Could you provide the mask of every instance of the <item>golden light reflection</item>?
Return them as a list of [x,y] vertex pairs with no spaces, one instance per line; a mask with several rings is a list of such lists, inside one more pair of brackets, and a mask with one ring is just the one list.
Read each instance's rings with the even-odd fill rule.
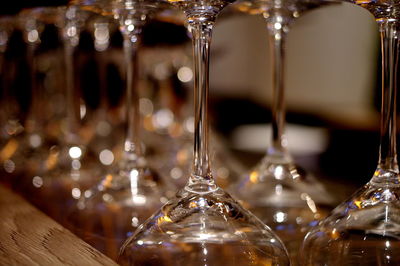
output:
[[191,202],[190,202],[189,206],[190,208],[194,208],[198,207],[197,203],[193,201]]
[[152,132],[155,130],[155,126],[154,128],[153,122],[152,115],[148,115],[143,118],[143,127],[148,131]]
[[182,165],[183,164],[187,162],[188,158],[189,158],[187,149],[183,149],[185,148],[179,150],[176,156],[176,158],[178,162],[178,164]]
[[47,159],[46,158],[45,166],[46,164],[46,169],[48,169],[48,170],[52,169],[56,166],[58,159],[58,155],[60,154],[56,151],[51,151]]
[[159,217],[157,221],[158,224],[169,223],[173,222],[166,214],[165,216]]
[[339,232],[335,229],[337,228],[334,228],[331,233],[330,236],[331,234],[331,238],[335,240],[339,238]]
[[107,174],[109,175],[106,175],[105,179],[103,180],[102,185],[105,187],[111,186],[111,183],[113,179],[113,176],[111,174]]
[[251,15],[255,15],[260,14],[264,12],[264,9],[260,7],[252,6],[254,5],[250,4],[244,2],[244,3],[239,4],[235,5],[236,9],[240,11],[240,12],[247,13]]
[[361,203],[363,202],[359,200],[355,200],[354,203],[357,207],[357,208],[361,209],[362,208]]
[[253,231],[254,230],[250,227],[242,227],[241,229],[240,227],[240,232],[243,233],[249,233]]
[[171,137],[176,138],[181,136],[183,132],[183,130],[180,124],[175,122],[168,128],[168,133],[169,133]]
[[2,150],[0,152],[0,158],[3,162],[4,161],[10,158],[16,151],[19,145],[17,141],[14,139],[10,139],[12,140],[9,140]]
[[250,174],[250,181],[253,183],[257,183],[258,181],[259,173],[256,171],[252,171]]

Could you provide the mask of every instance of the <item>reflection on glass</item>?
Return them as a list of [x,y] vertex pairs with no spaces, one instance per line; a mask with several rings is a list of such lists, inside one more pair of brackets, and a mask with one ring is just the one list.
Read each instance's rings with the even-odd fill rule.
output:
[[181,190],[157,212],[136,230],[133,236],[128,239],[122,247],[118,262],[122,265],[264,265],[290,265],[286,250],[281,242],[268,227],[241,206],[230,196],[216,185],[210,167],[207,110],[209,62],[209,52],[212,29],[216,18],[221,9],[230,3],[227,1],[193,1],[172,1],[170,2],[184,11],[193,38],[194,72],[194,149],[192,172],[185,187]]
[[317,224],[318,220],[326,216],[331,208],[330,205],[334,204],[333,199],[320,183],[313,176],[297,166],[287,148],[288,141],[285,135],[285,59],[286,37],[292,23],[301,15],[307,11],[330,2],[322,0],[261,0],[249,1],[245,0],[237,2],[236,7],[239,11],[254,14],[261,14],[265,19],[269,39],[272,70],[273,87],[272,126],[271,144],[262,160],[231,189],[243,203],[247,207],[274,230],[280,236],[287,247],[293,263],[297,262],[297,256],[300,245],[308,229]]
[[378,165],[372,179],[355,193],[352,197],[335,208],[329,216],[307,234],[302,247],[302,265],[400,265],[400,232],[399,169],[397,161],[396,140],[396,100],[399,42],[398,37],[400,26],[399,21],[400,17],[398,12],[399,4],[394,1],[355,1],[355,3],[361,5],[373,14],[379,26],[381,41],[382,63],[382,95],[381,118],[381,135]]
[[[61,131],[59,137],[58,143],[47,150],[46,154],[35,173],[28,176],[22,181],[22,191],[26,196],[29,199],[43,211],[60,222],[64,219],[65,213],[65,208],[81,197],[81,192],[95,181],[92,177],[100,169],[92,155],[89,153],[84,145],[80,135],[80,122],[78,114],[77,98],[75,92],[75,86],[74,63],[73,57],[75,49],[79,43],[80,32],[88,15],[73,7],[62,7],[53,9],[52,16],[54,17],[53,24],[59,27],[59,32],[63,42],[64,61],[65,67],[65,95],[66,116],[60,125]],[[31,34],[32,39],[36,34]]]
[[83,195],[68,216],[67,226],[86,241],[110,257],[116,260],[120,248],[124,240],[132,234],[134,230],[158,208],[167,201],[169,187],[151,167],[144,153],[140,135],[140,122],[138,80],[138,59],[142,28],[150,16],[157,10],[156,2],[120,0],[114,1],[83,1],[79,3],[83,9],[96,10],[100,7],[112,10],[113,15],[119,22],[119,27],[124,39],[124,53],[126,70],[126,114],[127,124],[125,140],[121,159],[112,166],[116,154],[106,148],[99,153],[99,158],[102,164],[110,165],[102,174],[102,180],[91,188],[83,192]]

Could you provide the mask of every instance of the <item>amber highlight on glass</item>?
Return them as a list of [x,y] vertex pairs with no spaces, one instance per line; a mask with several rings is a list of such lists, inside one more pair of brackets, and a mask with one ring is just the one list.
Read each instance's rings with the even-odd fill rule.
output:
[[243,0],[236,3],[236,9],[242,12],[253,14],[262,15],[266,21],[270,50],[270,59],[272,67],[272,83],[273,87],[272,110],[272,131],[271,142],[264,157],[254,168],[232,187],[233,191],[255,215],[272,228],[284,242],[292,259],[292,263],[296,264],[298,251],[305,235],[309,228],[316,225],[319,220],[325,217],[334,206],[334,200],[319,181],[311,174],[298,167],[288,150],[288,141],[285,134],[286,115],[285,98],[286,89],[285,82],[286,58],[286,44],[287,36],[293,23],[304,13],[331,2],[323,0],[261,0],[257,1]]
[[285,247],[272,231],[257,218],[246,210],[229,195],[217,186],[212,175],[209,156],[207,106],[209,82],[209,58],[211,35],[215,20],[220,10],[230,2],[227,1],[170,1],[173,5],[180,8],[185,13],[193,41],[194,69],[194,116],[195,122],[193,168],[187,184],[175,197],[168,202],[139,228],[125,243],[122,247],[118,261],[122,265],[278,265],[289,265],[289,260]]
[[378,165],[372,179],[349,199],[341,204],[325,219],[315,228],[308,233],[304,241],[301,253],[302,257],[302,265],[400,265],[400,223],[399,218],[400,208],[399,193],[400,195],[399,174],[396,147],[396,99],[399,45],[399,3],[395,1],[355,1],[360,5],[369,10],[374,16],[379,26],[381,43],[382,61],[382,96],[381,119],[381,134]]
[[150,215],[167,201],[167,185],[149,165],[142,148],[143,144],[140,137],[140,130],[139,93],[138,89],[139,75],[138,57],[140,48],[142,28],[149,18],[157,9],[156,1],[116,0],[100,1],[83,1],[79,4],[86,10],[98,10],[102,8],[110,10],[119,23],[119,27],[124,39],[124,58],[126,82],[126,132],[122,158],[114,165],[103,171],[101,181],[83,193],[82,197],[68,216],[68,227],[87,242],[113,259],[117,258],[118,252],[124,240],[132,234],[138,226],[146,220]]

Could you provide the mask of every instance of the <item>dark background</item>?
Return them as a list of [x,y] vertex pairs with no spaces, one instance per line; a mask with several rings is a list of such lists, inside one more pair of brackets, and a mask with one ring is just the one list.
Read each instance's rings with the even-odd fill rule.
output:
[[18,13],[21,9],[25,8],[41,6],[57,6],[64,5],[68,3],[68,0],[17,0],[13,1],[7,1],[7,4],[3,3],[3,4],[0,10],[0,14],[4,15],[7,14],[14,14]]

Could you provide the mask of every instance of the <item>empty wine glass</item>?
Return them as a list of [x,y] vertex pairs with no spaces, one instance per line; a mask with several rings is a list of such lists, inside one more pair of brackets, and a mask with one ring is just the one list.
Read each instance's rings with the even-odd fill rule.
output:
[[13,115],[18,112],[11,110],[15,109],[10,106],[11,105],[15,106],[16,103],[10,104],[11,99],[10,94],[10,83],[11,77],[8,62],[7,54],[9,45],[10,39],[16,27],[16,16],[1,16],[0,19],[0,100],[3,107],[0,113],[0,119],[1,123],[0,132],[0,143],[1,147],[13,136],[21,132],[22,126],[17,122],[13,119]]
[[286,36],[293,21],[305,12],[331,2],[322,0],[262,0],[248,1],[239,1],[236,7],[240,11],[252,14],[262,14],[266,22],[269,40],[272,69],[273,94],[272,109],[272,128],[271,143],[263,159],[247,174],[236,184],[232,188],[237,197],[258,217],[276,231],[287,247],[293,263],[297,262],[295,258],[304,237],[310,226],[315,226],[318,220],[324,218],[333,207],[334,200],[319,181],[313,176],[297,166],[287,148],[288,142],[285,133],[285,61]]
[[[157,10],[156,2],[148,1],[114,0],[107,1],[85,1],[77,2],[84,8],[100,10],[99,5],[103,8],[103,13],[112,13],[118,19],[121,32],[124,38],[124,53],[126,70],[126,112],[127,126],[122,158],[115,165],[110,167],[103,172],[101,182],[85,192],[83,196],[69,216],[68,226],[86,241],[115,260],[119,249],[126,238],[146,219],[167,200],[169,187],[151,167],[145,157],[139,131],[140,131],[139,97],[138,86],[138,52],[140,45],[142,28],[149,16]],[[110,152],[107,156],[114,156]]]
[[[187,177],[191,171],[194,127],[193,129],[192,99],[191,94],[187,92],[192,89],[191,82],[193,78],[192,61],[190,57],[186,39],[190,34],[184,26],[185,20],[184,14],[178,10],[165,9],[157,17],[159,21],[166,21],[173,25],[171,30],[172,34],[164,33],[171,39],[175,37],[176,39],[170,40],[171,44],[147,48],[143,60],[145,68],[144,72],[148,75],[148,87],[153,89],[149,91],[150,96],[143,100],[143,110],[146,114],[143,123],[146,130],[152,133],[144,136],[146,143],[150,143],[150,148],[155,150],[154,154],[151,159],[155,162],[159,172],[174,183],[179,189],[184,187],[187,181]],[[226,188],[230,182],[236,181],[245,172],[243,165],[232,156],[227,149],[222,137],[217,135],[215,130],[211,129],[211,145],[212,149],[210,154],[213,161],[213,175],[216,183],[222,188]]]
[[[92,35],[94,50],[94,54],[90,54],[82,57],[86,58],[82,61],[96,62],[96,76],[91,78],[89,85],[87,81],[87,90],[99,89],[97,93],[98,103],[92,116],[86,115],[89,117],[87,125],[85,127],[88,136],[88,148],[96,154],[102,164],[109,165],[118,160],[121,155],[123,140],[123,127],[119,116],[119,112],[112,112],[109,97],[109,66],[117,60],[113,53],[114,49],[120,51],[119,47],[115,48],[111,46],[111,37],[118,29],[118,25],[112,17],[96,14],[92,14],[93,18],[88,23],[88,30]],[[93,86],[93,78],[98,78],[97,86]],[[107,159],[107,155],[113,152],[113,158]],[[91,64],[90,71],[93,71],[93,67]]]
[[381,133],[378,165],[371,180],[348,199],[333,210],[331,214],[307,234],[302,247],[301,260],[301,265],[400,265],[400,222],[399,218],[400,204],[399,170],[397,161],[396,142],[396,100],[399,42],[398,36],[400,28],[399,3],[395,1],[383,1],[353,1],[368,10],[374,15],[380,31],[382,59],[382,95],[381,118]]
[[186,15],[193,40],[194,66],[194,119],[195,123],[193,169],[186,186],[172,199],[142,225],[137,230],[123,245],[118,261],[122,265],[271,265],[289,265],[289,261],[285,247],[272,231],[257,218],[242,207],[234,199],[215,184],[210,167],[208,148],[208,131],[207,108],[208,89],[209,57],[211,34],[215,19],[222,8],[229,4],[229,1],[170,1],[176,6],[182,9]]
[[22,10],[18,15],[16,19],[16,26],[21,30],[26,47],[26,59],[29,75],[29,82],[25,83],[30,87],[25,89],[25,96],[30,100],[29,109],[24,124],[24,129],[23,133],[8,139],[7,143],[3,147],[3,155],[0,160],[6,173],[1,174],[10,179],[11,185],[15,187],[20,185],[19,181],[27,176],[32,177],[38,172],[40,167],[48,154],[48,150],[55,144],[55,140],[50,138],[46,133],[45,127],[48,120],[48,116],[46,116],[48,105],[44,104],[45,86],[39,79],[40,75],[40,66],[42,57],[48,56],[57,48],[53,47],[49,39],[42,41],[42,33],[47,29],[55,22],[56,8],[48,7],[39,7],[41,8],[26,9]]
[[65,217],[65,208],[72,205],[81,195],[83,190],[91,186],[96,180],[96,172],[101,169],[101,165],[97,163],[96,158],[86,148],[80,134],[80,122],[77,109],[78,109],[77,102],[74,69],[74,52],[76,47],[79,43],[80,31],[88,15],[75,7],[59,7],[55,15],[58,20],[54,23],[59,27],[59,31],[63,44],[64,60],[59,60],[65,64],[65,95],[66,117],[60,123],[60,131],[58,143],[48,150],[46,158],[44,158],[37,172],[27,177],[24,181],[23,192],[26,196],[29,199],[42,210],[61,223]]

